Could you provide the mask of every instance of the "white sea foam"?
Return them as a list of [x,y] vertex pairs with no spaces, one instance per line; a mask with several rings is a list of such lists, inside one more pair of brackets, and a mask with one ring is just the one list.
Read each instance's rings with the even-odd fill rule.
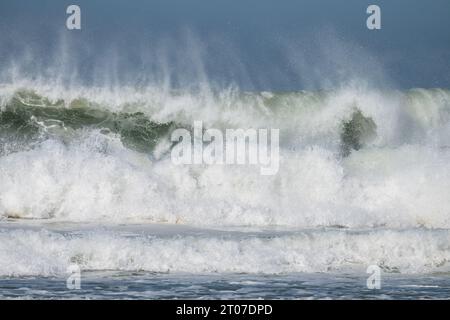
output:
[[[264,127],[279,127],[282,136],[280,172],[272,177],[262,177],[255,168],[243,166],[174,166],[164,151],[168,147],[158,147],[159,157],[154,157],[133,151],[123,145],[120,136],[86,128],[76,130],[70,142],[55,135],[27,150],[0,156],[0,217],[51,219],[70,221],[140,221],[177,223],[207,226],[266,226],[307,227],[326,226],[365,227],[382,226],[395,228],[410,227],[450,228],[450,151],[446,146],[449,136],[449,93],[443,90],[417,90],[406,93],[396,92],[387,93],[347,90],[331,93],[305,93],[267,96],[252,94],[237,97],[237,93],[229,91],[214,95],[172,95],[163,99],[152,110],[150,100],[159,96],[150,90],[130,96],[145,100],[147,104],[117,102],[108,104],[91,90],[88,97],[106,109],[128,111],[144,110],[155,121],[176,121],[181,123],[202,117],[217,125]],[[377,126],[377,138],[369,145],[345,158],[338,156],[340,126],[355,106],[374,119]],[[66,95],[58,92],[65,100],[79,95],[69,91]]]
[[7,276],[42,275],[64,275],[70,264],[77,263],[83,271],[96,270],[209,273],[213,272],[236,273],[338,272],[353,271],[364,273],[368,265],[377,264],[386,272],[421,273],[441,271],[445,272],[449,270],[450,248],[450,234],[448,230],[404,230],[352,231],[326,230],[306,231],[287,234],[236,234],[232,233],[166,236],[101,231],[102,230],[71,233],[15,229],[1,229],[0,234],[0,275]]

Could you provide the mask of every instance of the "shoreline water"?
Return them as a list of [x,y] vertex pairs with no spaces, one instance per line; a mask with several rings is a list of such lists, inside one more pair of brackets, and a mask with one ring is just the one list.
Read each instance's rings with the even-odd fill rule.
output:
[[109,270],[107,271],[94,271],[85,273],[79,290],[69,290],[66,286],[66,277],[1,277],[0,282],[0,299],[148,299],[152,300],[165,299],[195,299],[281,299],[285,300],[312,299],[368,299],[372,300],[385,299],[405,300],[412,299],[448,299],[450,292],[450,277],[446,274],[428,274],[412,275],[390,274],[383,275],[381,288],[377,291],[366,288],[367,275],[363,273],[344,274],[310,273],[297,273],[277,275],[237,274],[205,274],[171,273],[122,272]]

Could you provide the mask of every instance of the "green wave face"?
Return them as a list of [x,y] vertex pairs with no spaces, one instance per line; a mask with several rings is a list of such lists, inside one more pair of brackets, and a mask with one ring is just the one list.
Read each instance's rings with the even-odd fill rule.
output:
[[0,144],[6,145],[8,141],[9,151],[43,140],[51,133],[63,136],[67,136],[71,131],[81,129],[101,129],[104,134],[113,133],[119,135],[123,144],[127,147],[140,152],[151,152],[160,139],[169,133],[173,123],[159,123],[152,121],[141,112],[131,113],[120,112],[118,113],[97,109],[95,105],[83,99],[73,100],[67,108],[62,100],[53,102],[32,92],[19,91],[11,100],[0,113]]
[[126,148],[150,154],[158,143],[168,138],[173,129],[177,127],[190,128],[195,120],[204,120],[204,128],[273,128],[280,129],[280,146],[290,150],[297,150],[309,146],[320,145],[345,158],[353,152],[371,146],[383,147],[414,143],[427,143],[432,139],[444,147],[448,147],[447,128],[450,117],[450,91],[443,89],[416,89],[394,92],[363,92],[348,90],[333,92],[247,92],[231,91],[199,93],[167,92],[161,90],[133,91],[128,93],[127,88],[119,88],[117,93],[101,92],[100,97],[96,97],[96,91],[87,92],[86,98],[81,94],[70,92],[67,96],[63,90],[58,90],[57,99],[51,99],[32,90],[11,90],[11,95],[1,94],[0,121],[0,155],[21,150],[51,137],[56,137],[68,142],[75,131],[84,130],[100,130],[103,134],[117,134]]
[[352,150],[359,150],[367,144],[374,140],[376,136],[376,130],[377,126],[371,117],[365,117],[359,109],[355,109],[350,120],[343,122],[341,134],[340,136],[341,140],[341,153],[344,157],[349,156]]

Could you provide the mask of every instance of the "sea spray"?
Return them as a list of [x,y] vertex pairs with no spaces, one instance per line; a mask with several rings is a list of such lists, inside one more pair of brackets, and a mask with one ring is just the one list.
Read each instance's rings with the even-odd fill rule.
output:
[[[5,89],[2,109],[2,131],[0,165],[0,216],[4,218],[53,219],[67,221],[138,221],[211,226],[278,226],[304,228],[334,226],[349,228],[372,227],[418,227],[441,228],[449,227],[450,154],[448,150],[450,95],[447,90],[370,91],[351,88],[330,92],[257,93],[230,91],[197,95],[187,92],[163,93],[152,88],[136,90],[125,88],[122,100],[109,99],[108,91],[81,88],[63,93],[55,88],[59,95],[47,97],[40,92],[50,93],[44,88],[36,87],[21,91]],[[169,140],[171,129],[182,126],[189,129],[195,118],[203,118],[204,128],[280,128],[280,169],[274,176],[261,176],[258,167],[243,165],[216,166],[207,164],[180,166],[173,165],[170,156],[172,145]],[[348,123],[356,124],[355,106],[361,111],[361,123],[369,123],[369,134],[376,127],[376,135],[342,158],[343,128]],[[355,137],[362,138],[359,128]]]

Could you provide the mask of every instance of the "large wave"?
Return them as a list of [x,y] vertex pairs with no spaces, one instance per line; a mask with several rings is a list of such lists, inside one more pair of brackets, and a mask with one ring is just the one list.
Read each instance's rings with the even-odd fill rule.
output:
[[[107,221],[160,222],[214,226],[278,226],[306,228],[319,226],[360,227],[411,227],[450,228],[450,150],[448,146],[450,134],[450,91],[442,89],[416,89],[404,91],[388,91],[348,87],[332,91],[270,92],[243,92],[236,89],[219,90],[173,91],[157,87],[104,89],[92,87],[66,88],[21,83],[0,86],[0,218],[5,219],[49,219],[69,221]],[[188,127],[196,120],[202,120],[207,128],[280,128],[280,170],[276,176],[260,176],[257,167],[239,165],[233,166],[174,165],[170,158],[170,143],[168,139],[171,129],[179,126]]]

